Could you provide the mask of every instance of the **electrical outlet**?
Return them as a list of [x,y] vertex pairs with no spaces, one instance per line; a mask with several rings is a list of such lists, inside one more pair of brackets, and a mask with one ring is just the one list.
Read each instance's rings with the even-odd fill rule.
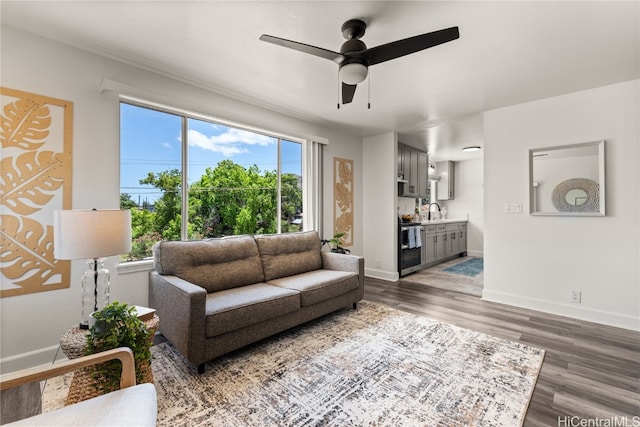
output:
[[577,290],[571,290],[570,293],[570,302],[573,303],[580,304],[581,302],[581,291]]

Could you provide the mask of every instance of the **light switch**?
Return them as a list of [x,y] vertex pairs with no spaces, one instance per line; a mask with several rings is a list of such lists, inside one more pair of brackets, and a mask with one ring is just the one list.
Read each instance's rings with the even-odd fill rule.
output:
[[518,202],[514,203],[505,203],[505,213],[522,213],[522,204],[521,202]]

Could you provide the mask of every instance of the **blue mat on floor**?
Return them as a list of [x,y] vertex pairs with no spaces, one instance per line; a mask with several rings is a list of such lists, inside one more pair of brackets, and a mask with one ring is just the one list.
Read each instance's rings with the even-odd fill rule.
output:
[[460,263],[444,269],[443,271],[446,272],[468,276],[474,277],[478,274],[483,271],[483,258],[473,258]]

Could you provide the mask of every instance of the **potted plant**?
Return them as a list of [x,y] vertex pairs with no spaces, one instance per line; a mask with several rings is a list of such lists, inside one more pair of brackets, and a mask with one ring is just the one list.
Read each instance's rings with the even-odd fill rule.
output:
[[340,232],[335,234],[332,239],[326,240],[321,240],[322,246],[328,244],[331,252],[345,254],[350,253],[350,250],[342,247],[341,244],[343,243],[341,239],[345,234],[344,232]]
[[[92,314],[96,321],[91,327],[87,339],[86,354],[91,354],[119,347],[129,347],[132,351],[134,356],[136,372],[136,383],[147,382],[151,372],[150,367],[151,354],[150,350],[153,332],[148,329],[144,322],[139,319],[135,311],[135,307],[115,301],[100,310]],[[104,393],[119,389],[120,384],[121,366],[119,361],[114,360],[96,366],[93,377],[95,381],[95,387]]]

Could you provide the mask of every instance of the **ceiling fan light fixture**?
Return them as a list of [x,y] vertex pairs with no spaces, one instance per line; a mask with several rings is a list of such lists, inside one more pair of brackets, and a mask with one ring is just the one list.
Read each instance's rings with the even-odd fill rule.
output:
[[469,146],[462,148],[462,151],[465,152],[473,152],[481,150],[481,147],[479,146]]
[[365,65],[358,63],[351,63],[342,65],[339,71],[339,77],[342,82],[346,84],[352,85],[356,85],[362,82],[366,79],[368,73],[368,69]]

